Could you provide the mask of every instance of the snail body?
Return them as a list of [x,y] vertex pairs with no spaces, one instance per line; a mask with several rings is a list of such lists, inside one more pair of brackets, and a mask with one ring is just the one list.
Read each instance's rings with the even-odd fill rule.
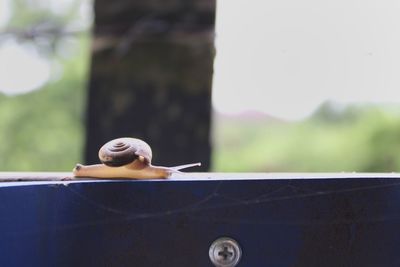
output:
[[102,164],[86,165],[77,164],[73,171],[75,177],[113,178],[134,179],[161,179],[170,177],[172,173],[177,173],[179,170],[195,166],[200,166],[200,163],[189,164],[172,167],[155,166],[151,164],[152,156],[152,151],[149,145],[145,142],[139,139],[133,138],[119,138],[110,141],[102,146],[99,151],[99,158]]

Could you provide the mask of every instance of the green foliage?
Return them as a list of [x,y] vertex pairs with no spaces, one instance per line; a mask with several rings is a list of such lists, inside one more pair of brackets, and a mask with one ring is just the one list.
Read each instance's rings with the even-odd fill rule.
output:
[[49,83],[39,90],[19,96],[0,96],[0,156],[0,171],[70,171],[75,164],[81,160],[83,137],[83,120],[82,116],[85,99],[84,91],[88,60],[88,37],[81,37],[81,43],[73,57],[58,61],[63,66],[62,77],[56,81]]
[[[82,32],[78,35],[64,35],[63,30],[74,24],[83,25],[79,19],[79,9],[84,0],[69,0],[62,3],[63,9],[58,7],[54,9],[56,1],[44,1],[14,0],[9,2],[10,6],[11,17],[4,28],[14,35],[8,36],[21,45],[26,45],[41,53],[54,67],[52,79],[40,89],[23,95],[9,96],[0,94],[0,171],[70,171],[77,162],[81,161],[83,142],[83,109],[85,101],[85,91],[89,50],[89,33]],[[22,80],[25,73],[20,74]]]
[[27,27],[27,26],[31,26],[43,24],[61,26],[66,26],[70,22],[77,18],[77,16],[81,0],[76,0],[72,1],[69,5],[65,6],[65,9],[61,12],[56,13],[49,7],[49,3],[42,1],[36,2],[28,0],[11,0],[10,3],[11,12],[13,15],[8,22],[8,27],[11,28],[23,29]]
[[326,105],[309,119],[301,122],[292,123],[267,120],[250,120],[245,124],[240,124],[222,117],[216,119],[215,143],[217,148],[214,157],[214,170],[219,171],[244,171],[333,172],[352,171],[364,172],[391,172],[400,170],[400,117],[395,108],[378,107],[369,105],[361,106],[350,106],[338,113],[327,115]]

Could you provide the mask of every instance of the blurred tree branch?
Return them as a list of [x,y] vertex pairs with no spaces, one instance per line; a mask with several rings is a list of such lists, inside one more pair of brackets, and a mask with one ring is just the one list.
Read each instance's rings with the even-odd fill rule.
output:
[[[84,15],[78,11],[85,4],[89,4],[88,0],[73,0],[63,4],[58,4],[49,2],[22,0],[13,0],[6,5],[7,9],[10,14],[9,19],[5,21],[5,25],[0,28],[0,46],[11,41],[13,41],[23,45],[27,44],[31,44],[39,51],[51,54],[55,52],[56,47],[67,38],[75,38],[88,33],[90,26],[90,15],[87,11]],[[58,7],[57,13],[55,7],[62,5],[62,8]]]
[[55,25],[48,23],[39,23],[39,24],[24,28],[11,28],[4,30],[0,32],[0,42],[11,38],[20,41],[33,41],[33,42],[39,38],[55,39],[59,39],[68,36],[75,36],[86,33],[88,29],[78,29],[68,28],[64,26],[60,25]]

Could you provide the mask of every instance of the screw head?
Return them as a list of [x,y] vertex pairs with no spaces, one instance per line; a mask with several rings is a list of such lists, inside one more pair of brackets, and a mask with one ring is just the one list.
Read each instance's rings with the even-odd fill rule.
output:
[[239,262],[241,258],[242,252],[240,247],[238,243],[234,239],[226,237],[221,237],[214,241],[211,245],[209,251],[209,256],[212,263],[217,267],[232,267],[236,266]]

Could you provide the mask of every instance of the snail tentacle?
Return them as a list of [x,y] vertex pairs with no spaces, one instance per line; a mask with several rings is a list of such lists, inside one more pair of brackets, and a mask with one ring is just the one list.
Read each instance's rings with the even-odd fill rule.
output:
[[193,163],[187,164],[171,167],[169,168],[175,171],[179,171],[178,172],[183,169],[199,166],[201,166],[201,162],[196,162],[198,163]]

